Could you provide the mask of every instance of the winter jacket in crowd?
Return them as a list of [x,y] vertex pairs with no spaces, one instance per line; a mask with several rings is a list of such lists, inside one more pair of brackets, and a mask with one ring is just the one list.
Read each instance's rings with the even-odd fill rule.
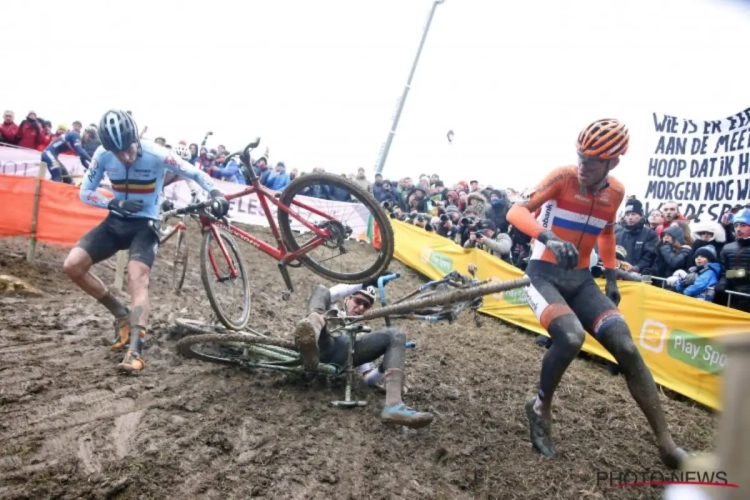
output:
[[688,274],[677,283],[675,287],[676,291],[681,292],[688,296],[711,302],[715,294],[709,292],[709,288],[714,287],[719,281],[721,274],[721,266],[717,261],[718,256],[714,247],[709,244],[698,249],[696,253],[696,257],[704,257],[709,261],[703,265],[699,265],[690,268]]
[[276,191],[280,191],[284,189],[291,181],[289,176],[285,168],[277,172],[273,172],[269,174],[266,178],[264,185],[270,189]]
[[507,213],[510,207],[510,204],[505,193],[499,190],[492,190],[489,195],[496,195],[497,199],[488,198],[490,201],[485,211],[485,217],[493,221],[496,225],[498,232],[507,233],[509,225],[507,221]]
[[[722,266],[722,276],[720,280],[721,289],[736,291],[741,293],[750,294],[750,237],[743,239],[738,239],[731,243],[727,243],[721,251],[719,260]],[[727,277],[727,272],[733,270],[739,270],[744,269],[745,277],[737,278],[731,278]],[[733,302],[740,299],[732,298]]]
[[376,200],[380,203],[386,200],[395,199],[395,197],[391,196],[391,189],[387,193],[384,186],[385,182],[383,181],[375,181],[372,185],[372,193]]
[[93,158],[94,153],[101,144],[101,142],[98,136],[91,136],[91,134],[88,134],[86,139],[82,141],[82,146],[88,155]]
[[0,143],[16,144],[16,138],[19,130],[19,126],[13,122],[8,124],[4,123],[0,124]]
[[662,235],[670,235],[676,244],[670,244],[659,241],[657,248],[657,256],[655,264],[656,276],[666,278],[671,276],[676,271],[681,269],[685,270],[691,265],[689,259],[692,253],[692,248],[686,245],[684,235],[681,228],[677,227],[667,227]]
[[630,269],[643,275],[652,275],[657,255],[656,250],[659,239],[655,231],[646,225],[644,218],[637,223],[632,225],[622,224],[616,232],[616,243],[624,248],[626,252],[626,261],[635,269]]
[[19,125],[18,131],[16,135],[16,143],[18,146],[30,149],[35,149],[45,141],[46,135],[41,121],[37,119],[31,120],[27,118],[22,121]]
[[220,167],[214,169],[209,173],[212,177],[246,186],[246,181],[241,169],[241,164],[233,158],[229,163]]

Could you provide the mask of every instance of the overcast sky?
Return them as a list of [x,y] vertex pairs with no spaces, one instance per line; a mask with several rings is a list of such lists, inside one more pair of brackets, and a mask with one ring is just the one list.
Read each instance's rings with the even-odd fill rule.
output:
[[[149,125],[148,137],[165,136],[173,145],[180,139],[197,142],[209,128],[214,134],[213,145],[222,143],[235,150],[258,134],[270,149],[272,163],[281,160],[303,172],[319,165],[333,172],[352,171],[363,165],[371,175],[410,68],[432,1],[428,0],[288,0],[108,2],[81,0],[69,7],[56,1],[15,2],[4,10],[3,37],[13,41],[3,55],[2,106],[12,108],[20,118],[31,108],[54,123],[95,122],[110,106],[132,110],[140,127]],[[747,58],[750,11],[732,3],[710,0],[559,0],[516,2],[481,0],[448,0],[438,7],[384,172],[390,178],[436,172],[449,182],[474,178],[501,187],[523,188],[536,182],[552,167],[575,161],[574,141],[581,127],[601,117],[618,117],[632,127],[633,147],[616,172],[629,188],[646,170],[653,111],[700,119],[720,118],[748,107]],[[454,143],[449,146],[445,133],[455,130]]]

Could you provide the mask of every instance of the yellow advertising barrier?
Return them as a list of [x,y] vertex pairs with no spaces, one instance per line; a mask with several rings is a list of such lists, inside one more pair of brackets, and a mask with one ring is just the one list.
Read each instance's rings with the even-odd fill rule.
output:
[[[643,283],[620,281],[619,287],[622,298],[619,307],[629,326],[635,343],[658,384],[714,409],[721,409],[721,375],[726,359],[719,344],[720,337],[748,332],[750,328],[750,314],[682,295]],[[523,276],[522,271],[481,250],[462,248],[448,239],[403,222],[392,221],[396,241],[395,256],[398,260],[432,279],[436,279],[453,270],[466,274],[469,263],[477,264],[479,279],[494,277],[504,280],[517,279]],[[485,297],[483,312],[533,332],[548,336],[525,301],[523,290],[519,289]],[[611,361],[615,359],[588,333],[582,350]],[[599,280],[602,290],[605,280]]]

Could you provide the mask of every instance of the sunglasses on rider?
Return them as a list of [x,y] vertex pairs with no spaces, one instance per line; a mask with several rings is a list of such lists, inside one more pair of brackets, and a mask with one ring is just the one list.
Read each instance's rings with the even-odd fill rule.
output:
[[368,308],[372,306],[373,304],[367,299],[362,297],[354,296],[352,299],[356,305]]

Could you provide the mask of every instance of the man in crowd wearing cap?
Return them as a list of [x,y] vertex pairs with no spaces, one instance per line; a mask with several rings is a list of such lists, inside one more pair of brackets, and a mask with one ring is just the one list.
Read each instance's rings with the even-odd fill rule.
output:
[[646,275],[651,274],[656,257],[656,248],[658,241],[658,237],[655,231],[649,227],[645,222],[642,203],[638,199],[633,198],[627,200],[625,209],[624,222],[616,235],[616,243],[625,250],[626,260],[631,267],[628,272]]

